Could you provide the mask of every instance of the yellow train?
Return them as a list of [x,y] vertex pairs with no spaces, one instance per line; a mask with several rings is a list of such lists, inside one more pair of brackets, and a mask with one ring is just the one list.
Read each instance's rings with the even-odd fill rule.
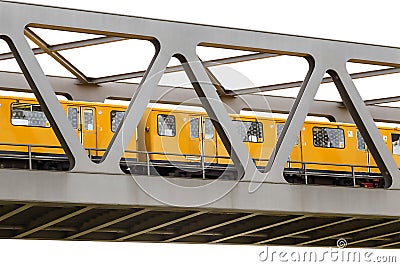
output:
[[[181,107],[165,108],[155,106],[147,109],[138,127],[137,132],[131,139],[121,163],[121,168],[127,172],[150,172],[155,170],[163,175],[174,175],[208,177],[217,177],[221,175],[235,180],[233,164],[210,119],[205,112],[190,110]],[[300,132],[285,169],[285,177],[289,182],[380,187],[384,185],[378,169],[355,125],[344,123],[318,122],[306,121]],[[2,129],[0,133],[0,167],[68,170],[69,163],[46,117],[35,99],[19,97],[0,97],[0,114]],[[126,107],[122,105],[59,100],[69,120],[90,157],[95,161],[101,158],[119,124],[123,118]],[[240,115],[234,114],[231,118],[236,129],[257,166],[261,171],[266,165],[285,122],[284,120],[269,117]],[[379,126],[383,139],[392,153],[395,161],[400,167],[400,129]]]

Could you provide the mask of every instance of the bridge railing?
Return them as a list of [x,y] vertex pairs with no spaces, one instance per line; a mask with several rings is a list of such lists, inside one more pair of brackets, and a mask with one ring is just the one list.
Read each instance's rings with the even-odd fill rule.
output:
[[[124,170],[134,174],[138,173],[150,176],[160,168],[187,171],[192,174],[201,173],[197,176],[205,179],[210,177],[206,173],[210,171],[231,172],[235,172],[235,167],[231,164],[216,164],[215,162],[219,160],[230,160],[229,156],[216,156],[197,154],[193,154],[162,152],[153,152],[133,150],[125,150],[125,156],[120,162],[127,168]],[[377,166],[365,165],[342,164],[325,162],[314,162],[296,161],[288,160],[284,171],[284,175],[294,175],[303,179],[304,184],[310,184],[310,177],[326,177],[342,179],[351,179],[354,187],[360,186],[358,179],[365,181],[371,180],[371,182],[383,179]],[[34,161],[60,161],[68,162],[68,157],[64,154],[45,154],[36,151],[39,149],[52,149],[61,150],[62,146],[31,144],[0,143],[0,147],[6,147],[25,148],[17,151],[7,151],[0,148],[0,159],[21,160],[28,160],[27,169],[34,170]],[[100,159],[99,153],[104,153],[107,149],[91,148],[85,148],[89,158],[95,161]],[[253,162],[258,162],[258,168],[262,173],[270,158],[252,158]],[[153,156],[163,156],[167,159],[158,161],[150,159]],[[168,157],[177,157],[183,160],[168,160]],[[364,182],[363,185],[368,187],[369,182]],[[336,171],[329,170],[329,168],[334,169]],[[188,158],[192,159],[190,161],[186,160]]]

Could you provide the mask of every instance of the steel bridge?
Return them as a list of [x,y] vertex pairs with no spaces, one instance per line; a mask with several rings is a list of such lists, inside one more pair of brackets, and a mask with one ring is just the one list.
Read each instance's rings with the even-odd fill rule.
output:
[[[345,238],[350,247],[400,248],[400,211],[397,206],[400,195],[400,173],[373,121],[400,122],[399,108],[384,107],[377,104],[400,101],[400,96],[363,101],[352,79],[396,73],[400,72],[400,48],[389,47],[194,24],[0,1],[0,37],[9,45],[11,52],[0,54],[0,60],[16,59],[23,73],[0,72],[1,90],[33,92],[46,115],[72,166],[70,172],[8,169],[0,170],[0,238],[170,242],[255,244],[260,245],[335,246],[337,238]],[[205,108],[225,146],[230,148],[230,155],[241,178],[235,181],[179,178],[153,175],[124,175],[120,169],[119,162],[128,144],[121,136],[132,136],[149,102],[178,104],[194,99],[193,105],[200,105]],[[307,114],[325,116],[341,122],[355,122],[367,144],[385,180],[385,189],[378,189],[288,184],[282,177],[286,162]],[[92,162],[82,147],[55,94],[67,95],[72,100],[97,101],[102,102],[108,98],[131,100],[123,124],[116,132],[100,163]],[[121,41],[127,39],[147,40],[154,44],[156,53],[147,70],[93,78],[86,75],[63,56],[61,51]],[[209,70],[212,66],[253,60],[288,55],[306,58],[310,65],[305,80],[238,90],[226,90]],[[265,172],[259,172],[234,129],[223,104],[238,112],[247,108],[290,113]],[[35,32],[37,28],[98,35],[89,39],[51,45]],[[247,51],[252,54],[201,62],[195,53],[197,45]],[[44,74],[35,56],[44,53],[52,57],[77,78],[48,77]],[[159,85],[162,73],[185,71],[195,89],[177,87],[170,89]],[[335,82],[343,102],[314,101],[314,97],[321,83]],[[301,86],[297,99],[263,95],[259,93]],[[381,69],[349,74],[345,67],[347,62],[381,65]],[[166,67],[171,57],[178,58],[182,66]],[[142,77],[140,84],[122,83],[117,81]],[[27,38],[37,45],[33,49],[28,45]]]

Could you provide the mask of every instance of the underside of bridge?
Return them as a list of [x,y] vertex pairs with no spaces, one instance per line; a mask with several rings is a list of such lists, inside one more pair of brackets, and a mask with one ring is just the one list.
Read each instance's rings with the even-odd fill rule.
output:
[[[325,246],[336,247],[337,240],[345,238],[349,247],[400,248],[400,215],[396,203],[398,196],[397,190],[372,189],[301,185],[263,184],[254,193],[249,193],[249,182],[219,181],[148,176],[74,174],[61,172],[26,171],[18,170],[2,170],[0,184],[0,237],[18,239],[94,240],[107,241],[173,242],[194,243],[311,246]],[[166,183],[180,186],[183,190],[177,193],[169,189]],[[213,193],[205,194],[203,189],[212,184]]]
[[152,207],[90,205],[24,203],[7,202],[0,206],[1,215],[0,232],[0,238],[17,239],[88,240],[95,241],[162,242],[224,244],[277,245],[294,246],[323,246],[336,247],[339,239],[344,238],[350,247],[400,248],[400,219],[391,217],[378,217],[335,215],[292,214],[242,211],[226,211],[215,209],[180,209]]

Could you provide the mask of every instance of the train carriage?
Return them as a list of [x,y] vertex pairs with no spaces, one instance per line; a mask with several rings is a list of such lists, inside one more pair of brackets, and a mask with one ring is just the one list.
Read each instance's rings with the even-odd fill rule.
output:
[[[148,106],[138,126],[137,132],[131,137],[127,148],[121,161],[121,169],[126,172],[146,172],[151,164],[162,175],[171,175],[217,177],[222,173],[227,174],[231,178],[230,170],[234,170],[233,162],[214,128],[211,120],[201,108],[163,106]],[[379,170],[355,124],[307,121],[303,125],[288,159],[284,173],[289,182],[346,185],[358,185],[371,187],[382,186]],[[68,160],[55,135],[48,120],[35,99],[19,97],[0,97],[0,111],[2,130],[0,134],[0,167],[10,167],[66,170],[70,167]],[[95,162],[100,160],[124,117],[126,106],[111,104],[59,100],[73,128],[88,154]],[[257,167],[263,172],[284,126],[285,120],[257,115],[230,114],[234,127]],[[400,166],[400,130],[393,127],[378,127],[381,134],[396,163]],[[29,167],[27,160],[30,154]]]
[[[31,154],[33,168],[67,170],[69,167],[69,162],[45,115],[36,99],[20,97],[5,97],[0,97],[0,114],[2,129],[0,133],[0,149],[2,156],[0,166],[5,167],[13,167],[28,168],[28,161],[24,160]],[[90,157],[95,161],[101,158],[122,118],[126,107],[122,106],[97,103],[59,100],[69,120],[79,139]],[[127,150],[136,151],[136,142],[134,136],[128,146]],[[128,157],[133,162],[136,158],[135,153],[130,153]],[[14,160],[18,158],[22,160]]]

